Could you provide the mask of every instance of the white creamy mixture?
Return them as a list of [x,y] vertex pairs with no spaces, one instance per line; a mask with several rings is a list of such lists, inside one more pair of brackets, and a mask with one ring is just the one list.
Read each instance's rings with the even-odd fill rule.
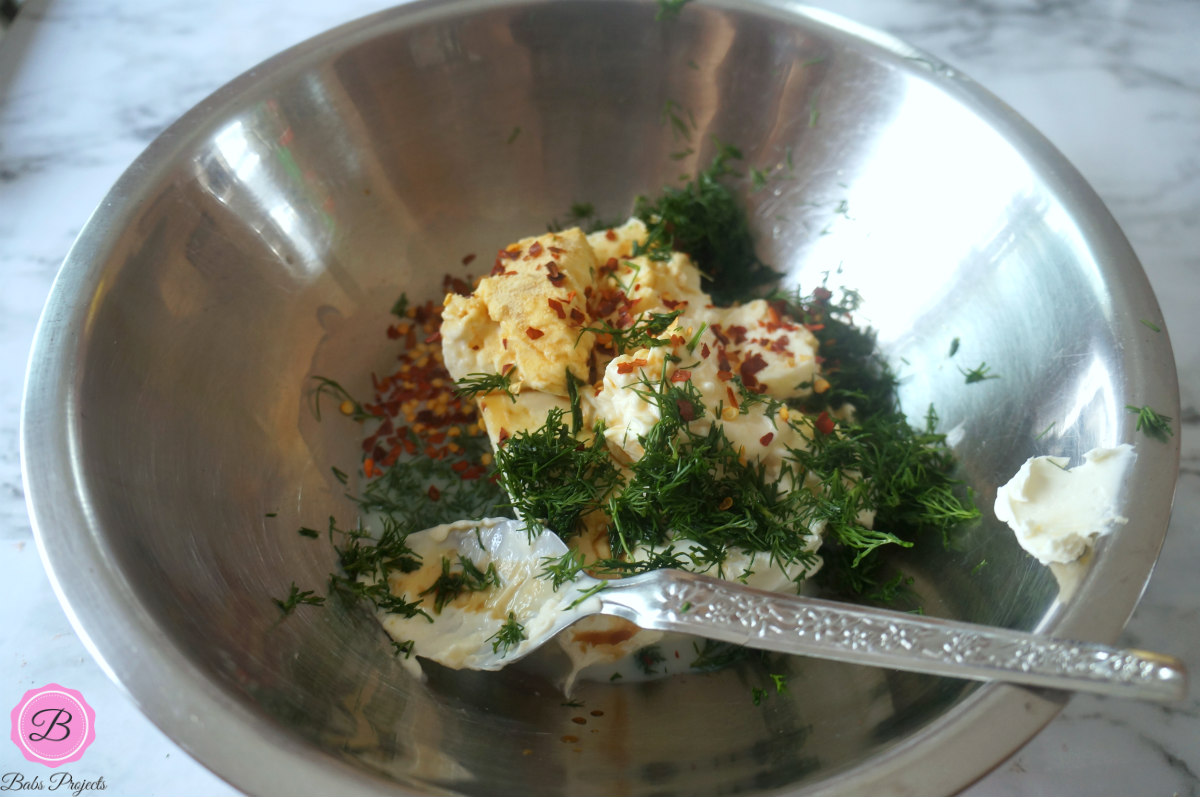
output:
[[[598,421],[603,423],[605,441],[613,461],[622,468],[642,457],[641,439],[662,419],[657,406],[638,393],[688,381],[699,394],[707,411],[688,425],[700,435],[717,423],[745,461],[763,463],[766,481],[788,490],[812,485],[795,485],[784,462],[789,450],[808,447],[805,430],[788,424],[788,408],[761,402],[742,409],[739,382],[747,389],[779,401],[829,389],[818,368],[816,336],[760,299],[731,307],[716,307],[702,290],[700,273],[687,256],[676,252],[666,261],[632,253],[648,234],[643,222],[633,218],[620,227],[584,236],[578,228],[524,239],[501,250],[494,267],[470,295],[447,295],[441,330],[444,365],[455,380],[483,374],[509,374],[511,396],[499,391],[477,397],[481,418],[495,447],[517,432],[541,429],[553,408],[571,413],[568,379],[576,381],[583,422],[578,438],[586,441]],[[592,617],[575,624],[558,638],[577,672],[595,664],[612,664],[663,637],[612,617]],[[813,557],[808,563],[773,567],[768,554],[731,549],[720,574],[765,589],[787,589],[818,570],[822,528],[798,529]],[[419,629],[418,654],[445,630],[444,645],[476,644],[479,628],[469,629],[458,611],[451,625],[394,620],[384,622],[397,639],[415,639],[413,629]],[[666,344],[619,351],[609,336],[586,328],[628,329],[658,314],[678,314],[656,337]],[[590,560],[614,556],[609,547],[606,516],[585,517],[587,530],[569,543]],[[494,612],[495,600],[475,597],[479,612]],[[674,538],[675,550],[688,552],[696,543]],[[430,551],[427,567],[439,566],[441,554]],[[650,555],[639,547],[631,558]]]
[[1127,518],[1116,514],[1116,502],[1124,476],[1137,456],[1130,444],[1123,444],[1113,448],[1096,448],[1086,453],[1084,463],[1068,470],[1066,457],[1042,456],[1028,459],[1011,480],[998,490],[994,506],[995,517],[1011,526],[1021,546],[1043,564],[1072,562],[1080,558],[1099,537],[1107,535],[1117,526],[1127,523]]

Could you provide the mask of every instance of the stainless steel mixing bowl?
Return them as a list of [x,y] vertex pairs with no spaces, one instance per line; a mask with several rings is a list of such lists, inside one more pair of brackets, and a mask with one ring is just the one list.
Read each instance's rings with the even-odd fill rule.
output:
[[[827,273],[864,294],[863,311],[904,378],[903,401],[915,418],[934,402],[985,515],[946,549],[933,545],[903,558],[930,613],[1105,642],[1114,641],[1146,584],[1165,531],[1178,464],[1177,442],[1157,443],[1135,432],[1129,403],[1179,417],[1172,353],[1154,297],[1131,249],[1093,192],[1049,144],[1002,103],[946,65],[891,38],[780,0],[688,4],[677,19],[657,20],[654,2],[419,2],[337,29],[270,60],[216,93],[163,134],[123,176],[80,235],[54,286],[31,353],[22,438],[29,503],[44,561],[74,625],[106,670],[175,741],[234,785],[252,793],[682,794],[951,792],[985,772],[1035,733],[1064,704],[1064,695],[796,659],[783,663],[791,688],[756,707],[749,695],[768,675],[760,664],[642,684],[585,684],[575,709],[546,681],[529,672],[457,673],[429,666],[427,681],[408,676],[370,616],[336,607],[302,609],[284,621],[272,601],[292,584],[320,590],[335,561],[328,545],[297,536],[296,528],[354,516],[329,468],[358,465],[358,429],[340,417],[315,422],[307,389],[316,373],[361,390],[393,360],[382,329],[396,295],[438,297],[443,273],[469,273],[460,261],[541,229],[576,201],[592,201],[604,217],[625,214],[632,200],[708,163],[714,135],[743,149],[747,167],[773,172],[765,189],[748,193],[764,257],[810,289]],[[1053,573],[1025,555],[989,512],[996,488],[1032,453],[1066,453],[1134,441],[1140,457],[1120,502],[1129,521],[1082,565]],[[985,362],[998,378],[967,385],[962,372]]]

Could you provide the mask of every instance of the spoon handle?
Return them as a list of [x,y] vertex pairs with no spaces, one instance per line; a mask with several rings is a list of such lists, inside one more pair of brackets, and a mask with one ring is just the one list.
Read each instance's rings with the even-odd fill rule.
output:
[[692,573],[665,570],[612,582],[599,594],[603,613],[623,617],[644,628],[681,632],[756,648],[909,671],[985,681],[994,681],[1163,701],[1179,701],[1186,695],[1187,679],[1183,663],[1170,656],[1052,638],[1042,635],[764,591]]

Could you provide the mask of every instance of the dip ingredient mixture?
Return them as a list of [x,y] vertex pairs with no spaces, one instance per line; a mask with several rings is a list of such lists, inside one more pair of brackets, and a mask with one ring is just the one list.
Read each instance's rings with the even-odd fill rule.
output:
[[[877,554],[885,546],[911,546],[919,536],[943,537],[977,512],[950,474],[953,463],[931,407],[921,428],[912,428],[894,398],[895,379],[875,349],[873,336],[852,323],[859,296],[818,287],[809,294],[761,291],[780,277],[756,256],[746,217],[728,183],[737,151],[725,146],[708,170],[655,200],[638,199],[633,219],[586,233],[578,227],[521,239],[500,249],[488,273],[473,283],[452,279],[439,317],[433,304],[396,308],[403,320],[389,329],[389,337],[404,341],[398,372],[375,382],[375,401],[361,405],[327,379],[319,389],[338,398],[343,412],[374,426],[364,443],[361,526],[341,533],[339,590],[371,602],[404,653],[414,652],[413,638],[436,639],[437,617],[446,604],[492,606],[480,594],[520,588],[464,559],[406,547],[406,535],[441,523],[508,514],[518,516],[534,534],[549,528],[571,548],[530,576],[557,589],[584,571],[604,579],[672,566],[776,590],[799,590],[818,570],[826,591],[878,600],[893,597],[902,581]],[[576,671],[643,651],[660,637],[614,618],[596,617],[577,623],[559,637]],[[488,617],[511,636],[527,617]]]

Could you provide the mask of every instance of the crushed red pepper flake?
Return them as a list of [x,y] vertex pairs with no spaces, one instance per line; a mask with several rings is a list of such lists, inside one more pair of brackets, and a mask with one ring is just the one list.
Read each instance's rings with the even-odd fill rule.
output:
[[463,266],[469,265],[476,259],[476,255],[473,252],[464,256],[461,260]]
[[608,229],[605,233],[605,238],[610,241],[615,241],[618,237],[616,232],[612,229]]
[[835,428],[835,424],[833,420],[826,411],[822,411],[818,416],[814,422],[816,430],[825,435],[831,434]]
[[528,337],[535,340],[541,338],[545,333],[541,330],[537,328],[533,327],[528,327],[525,331]]
[[759,441],[762,446],[768,446],[774,437],[774,433],[768,432],[761,437]]
[[566,313],[562,304],[561,301],[548,296],[547,301],[549,306],[556,314],[559,319],[566,319]]
[[673,383],[678,383],[690,380],[692,375],[690,370],[686,369],[678,369],[671,374],[670,381]]

